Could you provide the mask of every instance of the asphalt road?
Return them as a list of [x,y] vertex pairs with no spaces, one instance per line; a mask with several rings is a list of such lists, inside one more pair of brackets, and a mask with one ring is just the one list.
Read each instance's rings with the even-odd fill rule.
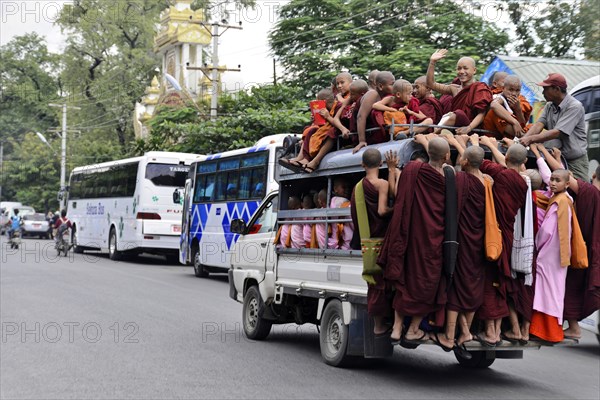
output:
[[253,342],[243,337],[241,325],[241,305],[228,298],[227,276],[212,276],[206,280],[194,277],[192,268],[167,264],[159,257],[142,257],[130,262],[112,262],[107,257],[89,254],[57,259],[50,241],[25,240],[19,252],[7,250],[3,239],[0,257],[0,317],[2,328],[0,347],[0,398],[53,399],[180,398],[425,399],[600,399],[600,348],[594,335],[586,331],[579,346],[526,351],[524,360],[498,360],[487,370],[471,370],[460,367],[453,356],[433,346],[422,346],[416,350],[397,349],[393,358],[371,362],[349,369],[337,369],[322,363],[316,327],[289,325],[275,327],[266,342]]

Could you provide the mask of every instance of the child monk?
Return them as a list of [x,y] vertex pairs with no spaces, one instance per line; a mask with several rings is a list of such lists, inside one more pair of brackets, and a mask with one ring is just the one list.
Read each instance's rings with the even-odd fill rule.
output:
[[570,183],[570,177],[569,172],[563,169],[552,172],[549,184],[551,198],[543,199],[542,193],[538,193],[537,208],[545,208],[546,212],[541,222],[536,238],[536,246],[538,250],[534,300],[532,317],[529,334],[549,342],[559,342],[563,340],[564,336],[562,328],[567,269],[571,262],[571,237],[581,237],[581,235],[573,235],[573,230],[580,229],[576,218],[572,213],[573,204],[571,198],[565,193]]
[[[434,121],[419,111],[419,100],[412,96],[413,87],[407,80],[401,79],[395,81],[392,90],[393,94],[385,97],[373,105],[373,110],[380,111],[376,116],[376,121],[379,126],[390,125],[392,121],[396,124],[405,124],[411,121],[414,123],[432,124]],[[394,128],[394,136],[403,131],[407,131],[409,127],[399,126]],[[424,132],[428,128],[420,128],[418,127],[413,130],[417,133]],[[383,117],[378,119],[377,116]]]
[[[327,239],[329,235],[326,230],[326,223],[318,223],[313,225],[311,235],[311,243],[310,248],[317,248],[324,249],[326,246]],[[315,204],[317,208],[327,208],[327,189],[322,189],[315,196],[316,200],[316,204]],[[331,226],[328,227],[331,229]]]
[[[388,205],[388,197],[389,185],[387,180],[379,178],[379,171],[382,161],[380,151],[369,147],[362,155],[362,166],[367,174],[362,181],[362,186],[370,235],[373,238],[383,238],[387,229],[389,218],[392,210]],[[391,288],[387,287],[383,278],[383,271],[379,271],[382,273],[364,276],[368,284],[367,300],[368,304],[368,312],[374,319],[374,335],[381,335],[389,333],[388,328],[384,323],[385,318],[391,316],[391,303],[390,298]],[[355,194],[357,189],[355,186],[351,200],[351,209],[352,219],[355,229],[355,236],[359,231],[359,221],[357,211]]]
[[491,76],[488,82],[489,87],[493,95],[502,93],[505,82],[505,78],[509,75],[506,72],[502,71],[495,71]]
[[500,140],[505,137],[513,138],[522,136],[532,111],[532,107],[521,93],[521,81],[516,75],[509,75],[505,77],[503,91],[499,94],[494,95],[494,100],[491,102],[490,109],[485,116],[483,124],[483,129],[493,132],[495,137]]
[[[302,226],[293,224],[284,224],[280,226],[278,231],[274,240],[274,244],[279,248],[299,248],[301,243],[303,243],[302,232]],[[301,203],[300,199],[296,196],[290,196],[288,199],[288,210],[297,210],[301,207]],[[296,236],[295,241],[293,239],[293,232]],[[300,227],[300,231],[298,233],[298,228],[293,227]]]
[[[312,230],[313,224],[307,223],[303,225],[303,237],[306,249],[311,247],[311,240]],[[302,209],[307,210],[315,208],[315,204],[313,198],[313,193],[307,193],[302,198]],[[308,220],[312,219],[307,217],[306,219]],[[315,197],[318,193],[314,193]]]
[[421,76],[414,81],[412,94],[419,102],[419,110],[434,122],[431,124],[437,124],[440,120],[443,114],[443,107],[439,100],[434,97],[430,89],[426,84],[426,76]]
[[[350,244],[353,234],[353,227],[352,223],[339,223],[334,225],[334,232],[328,240],[328,248],[335,249],[350,250]],[[331,199],[329,207],[332,208],[343,208],[350,207],[350,202],[349,198],[351,194],[350,183],[344,178],[339,177],[334,179],[333,184],[333,195]]]
[[446,56],[448,52],[446,49],[440,49],[431,55],[426,77],[426,84],[433,90],[439,93],[453,96],[449,113],[444,115],[440,121],[440,125],[447,125],[457,127],[456,134],[468,134],[482,123],[486,112],[492,100],[492,93],[486,84],[475,80],[476,67],[474,59],[467,57],[461,57],[457,63],[457,77],[460,83],[459,85],[452,84],[448,85],[444,84],[436,83],[434,78],[435,64]]

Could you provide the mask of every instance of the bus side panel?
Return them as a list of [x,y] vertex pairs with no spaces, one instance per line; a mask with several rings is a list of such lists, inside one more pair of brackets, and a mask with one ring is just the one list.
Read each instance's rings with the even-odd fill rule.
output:
[[231,220],[239,218],[248,221],[261,203],[258,201],[248,201],[246,202],[239,202],[208,204],[194,204],[192,207],[192,217],[190,237],[198,241],[201,260],[202,264],[212,267],[219,267],[225,269],[230,269],[230,255],[233,250],[233,246],[239,237],[239,235],[230,233],[230,226]]

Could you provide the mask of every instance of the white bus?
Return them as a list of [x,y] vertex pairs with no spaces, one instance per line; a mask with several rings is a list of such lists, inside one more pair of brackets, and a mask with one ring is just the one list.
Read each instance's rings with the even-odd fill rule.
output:
[[142,156],[75,168],[71,173],[69,186],[68,215],[73,224],[72,238],[75,252],[81,253],[85,250],[97,250],[108,252],[111,260],[119,260],[124,253],[138,254],[143,252],[166,255],[168,259],[176,261],[181,231],[181,220],[182,206],[179,200],[190,168],[190,164],[204,157],[199,155],[170,152],[148,152]]
[[284,152],[283,145],[284,139],[291,135],[279,134],[265,137],[249,148],[234,150],[208,156],[204,159],[191,165],[190,178],[186,183],[179,259],[182,264],[193,264],[196,277],[207,277],[210,272],[227,272],[231,266],[230,259],[231,250],[240,235],[230,233],[230,221],[239,218],[249,219],[270,192],[279,189],[275,174],[277,161]]

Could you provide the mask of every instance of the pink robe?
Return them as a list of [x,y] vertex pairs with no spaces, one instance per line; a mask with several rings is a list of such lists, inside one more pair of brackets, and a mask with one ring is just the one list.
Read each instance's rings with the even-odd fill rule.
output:
[[[333,249],[351,250],[350,243],[352,239],[354,229],[352,223],[344,223],[343,225],[341,245],[337,232],[337,224],[332,224],[332,234],[328,241],[328,248]],[[337,196],[333,196],[330,203],[330,208],[342,208],[345,204],[349,204],[349,200],[343,197]]]
[[[558,318],[558,323],[562,325],[567,272],[567,268],[561,266],[560,245],[558,230],[558,205],[554,202],[545,214],[542,221],[540,218],[539,229],[535,239],[537,249],[538,249],[536,272],[535,293],[533,305],[533,309],[548,315]],[[571,235],[571,224],[569,224],[569,244]],[[572,214],[569,208],[569,221],[571,221]]]
[[279,242],[277,245],[278,248],[283,248],[287,247],[286,244],[288,240],[290,233],[290,225],[288,224],[284,224],[281,228],[281,233],[280,235]]
[[305,246],[304,234],[303,229],[304,224],[295,224],[291,225],[291,248],[297,249],[300,248],[304,248]]

